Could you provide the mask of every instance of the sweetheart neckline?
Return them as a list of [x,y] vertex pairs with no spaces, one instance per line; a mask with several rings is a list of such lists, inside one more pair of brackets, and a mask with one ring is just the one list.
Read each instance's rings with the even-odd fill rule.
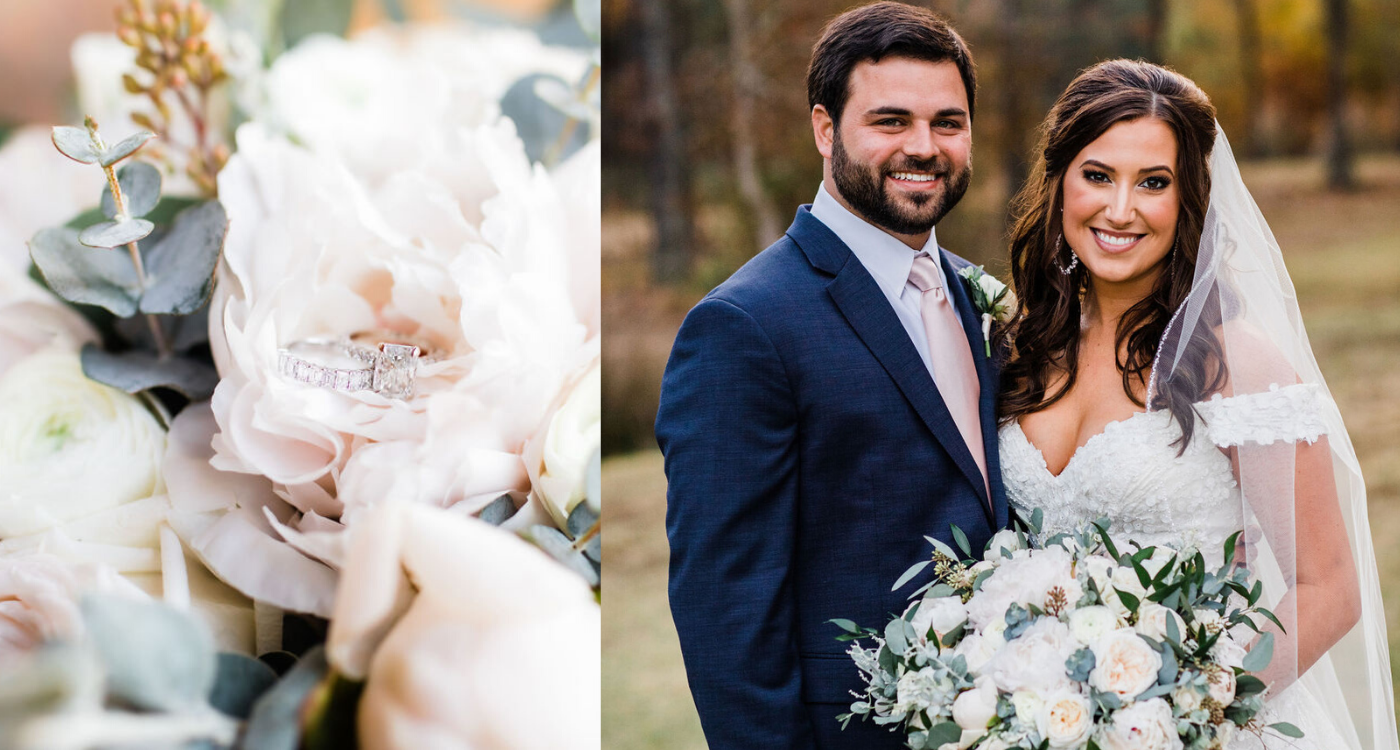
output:
[[1039,459],[1041,467],[1047,476],[1054,480],[1058,480],[1068,472],[1083,451],[1097,440],[1119,425],[1127,424],[1138,417],[1161,412],[1152,412],[1145,411],[1133,413],[1129,416],[1122,419],[1109,421],[1101,430],[1090,437],[1082,444],[1077,446],[1058,474],[1050,471],[1047,461],[1042,450],[1032,442],[1021,427],[1019,420],[1014,420],[1009,424],[1014,426],[1021,439],[1036,455]]

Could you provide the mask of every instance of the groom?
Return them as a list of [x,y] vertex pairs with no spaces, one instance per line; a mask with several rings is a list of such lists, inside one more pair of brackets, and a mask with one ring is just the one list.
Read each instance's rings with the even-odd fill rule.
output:
[[656,428],[669,482],[667,528],[671,546],[670,599],[689,679],[709,745],[716,750],[770,748],[896,748],[901,737],[856,718],[844,732],[834,717],[846,712],[862,684],[830,618],[846,618],[877,627],[906,608],[912,585],[890,592],[899,573],[930,553],[924,534],[952,543],[950,523],[962,528],[976,551],[1007,519],[996,450],[995,374],[965,282],[955,274],[968,263],[937,246],[933,226],[961,199],[969,180],[975,73],[968,47],[948,24],[927,11],[887,1],[851,10],[830,22],[813,52],[807,79],[813,131],[825,174],[812,205],[801,207],[787,234],[744,266],[691,310],[680,330],[665,373]]

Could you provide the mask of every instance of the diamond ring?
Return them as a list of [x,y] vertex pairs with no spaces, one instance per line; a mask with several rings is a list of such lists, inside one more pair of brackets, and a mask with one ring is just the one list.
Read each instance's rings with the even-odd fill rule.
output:
[[371,390],[388,398],[407,400],[412,398],[417,365],[428,358],[421,357],[423,350],[416,344],[381,341],[375,349],[345,337],[316,337],[293,343],[278,351],[278,372],[301,383],[343,392]]

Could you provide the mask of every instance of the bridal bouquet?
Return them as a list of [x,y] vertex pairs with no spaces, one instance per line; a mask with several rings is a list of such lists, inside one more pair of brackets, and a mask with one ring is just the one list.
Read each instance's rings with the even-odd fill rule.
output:
[[962,555],[935,539],[933,557],[910,568],[894,586],[897,590],[931,565],[934,579],[912,595],[920,598],[882,630],[864,629],[847,620],[834,620],[866,685],[841,722],[856,716],[903,731],[913,750],[1042,750],[1046,748],[1102,750],[1200,750],[1225,748],[1238,731],[1270,729],[1294,738],[1302,732],[1288,723],[1259,724],[1266,686],[1256,675],[1272,657],[1272,633],[1263,632],[1246,651],[1244,637],[1260,632],[1256,616],[1277,622],[1273,614],[1258,605],[1263,586],[1233,560],[1238,533],[1226,540],[1222,567],[1210,568],[1199,550],[1166,546],[1120,549],[1108,535],[1109,520],[1040,539],[1041,512],[1036,511],[1027,528],[1001,531],[990,540],[982,560],[973,560],[964,533],[952,528]]
[[0,137],[0,543],[0,748],[203,747],[597,747],[600,740],[600,183],[598,3],[580,0],[554,20],[574,25],[575,46],[547,45],[532,28],[482,24],[478,15],[434,25],[389,24],[345,37],[351,3],[218,3],[214,12],[196,0],[113,0],[118,32],[81,37],[72,48],[80,116]]

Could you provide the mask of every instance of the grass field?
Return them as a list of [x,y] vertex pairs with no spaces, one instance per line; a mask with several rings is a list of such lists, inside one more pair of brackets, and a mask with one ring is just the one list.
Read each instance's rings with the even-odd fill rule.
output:
[[[1315,353],[1346,421],[1367,481],[1372,529],[1387,607],[1393,669],[1400,660],[1400,156],[1364,159],[1358,170],[1363,188],[1347,194],[1321,192],[1321,169],[1313,163],[1281,161],[1246,166],[1246,179],[1283,247]],[[613,750],[705,748],[686,683],[666,598],[665,482],[659,454],[653,451],[610,458],[603,466],[608,530],[603,643],[603,745]],[[606,320],[609,334],[628,325],[625,319]]]

